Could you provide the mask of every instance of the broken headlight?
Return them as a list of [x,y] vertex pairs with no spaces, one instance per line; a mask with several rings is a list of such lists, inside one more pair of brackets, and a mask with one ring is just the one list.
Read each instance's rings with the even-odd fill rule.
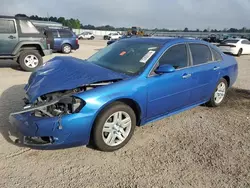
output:
[[43,117],[45,116],[52,117],[64,115],[78,113],[82,108],[85,104],[86,103],[82,100],[76,97],[70,96],[66,96],[68,97],[64,97],[57,102],[47,106],[38,109],[34,111],[34,115],[37,117]]

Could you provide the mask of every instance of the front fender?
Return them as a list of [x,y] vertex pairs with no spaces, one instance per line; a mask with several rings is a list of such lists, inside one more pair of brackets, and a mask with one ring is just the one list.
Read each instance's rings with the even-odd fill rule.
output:
[[45,49],[42,43],[37,41],[22,41],[18,43],[13,51],[12,55],[13,54],[14,55],[18,54],[18,53],[23,45],[39,45],[43,52],[44,49],[45,51]]
[[142,80],[132,79],[131,80],[123,81],[93,89],[82,93],[77,95],[76,96],[82,99],[86,102],[86,104],[79,113],[85,113],[90,114],[93,116],[93,120],[92,124],[101,110],[105,108],[108,105],[118,100],[127,99],[133,100],[138,106],[140,108],[141,114],[141,119],[144,119],[146,114],[146,110],[147,92],[145,83],[146,82]]

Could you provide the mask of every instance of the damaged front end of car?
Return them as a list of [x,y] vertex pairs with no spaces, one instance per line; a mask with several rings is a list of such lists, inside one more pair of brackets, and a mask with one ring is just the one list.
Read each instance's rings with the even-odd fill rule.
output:
[[54,92],[43,95],[39,97],[32,103],[27,95],[24,99],[25,105],[21,111],[15,112],[10,114],[10,120],[11,124],[17,128],[17,131],[21,133],[18,139],[19,143],[33,147],[40,146],[46,147],[52,145],[60,145],[63,143],[67,142],[71,147],[73,142],[77,145],[84,145],[88,143],[91,127],[90,125],[92,120],[89,114],[80,113],[86,104],[84,100],[77,96],[77,94],[91,90],[99,87],[108,85],[118,81],[118,80],[113,81],[108,81],[89,84],[73,89]]

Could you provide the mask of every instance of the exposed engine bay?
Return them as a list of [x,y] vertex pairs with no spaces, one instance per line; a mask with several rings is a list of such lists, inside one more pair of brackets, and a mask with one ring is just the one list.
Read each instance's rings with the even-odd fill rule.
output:
[[110,81],[106,82],[102,82],[91,84],[90,84],[76,88],[71,90],[61,91],[50,93],[41,96],[32,104],[31,105],[27,97],[24,100],[25,105],[23,110],[18,112],[12,113],[12,115],[25,113],[28,112],[32,112],[34,116],[39,117],[53,117],[65,115],[69,114],[78,113],[82,108],[85,104],[85,103],[86,102],[81,99],[74,96],[72,95],[96,88],[97,87],[108,85],[113,83],[116,81]]

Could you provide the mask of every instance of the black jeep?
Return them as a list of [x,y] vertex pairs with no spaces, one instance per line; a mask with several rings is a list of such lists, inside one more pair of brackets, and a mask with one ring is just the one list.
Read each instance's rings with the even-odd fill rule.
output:
[[29,19],[28,17],[20,17],[0,16],[0,60],[5,59],[11,59],[17,61],[20,65],[23,70],[28,71],[33,71],[37,68],[43,64],[43,56],[51,54],[52,50],[50,49],[50,45],[47,44],[46,37],[43,33],[39,32]]

